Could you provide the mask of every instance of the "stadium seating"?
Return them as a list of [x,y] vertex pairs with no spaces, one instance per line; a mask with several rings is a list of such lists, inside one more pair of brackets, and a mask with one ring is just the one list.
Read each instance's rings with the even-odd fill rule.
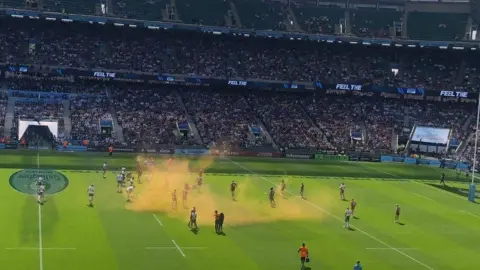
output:
[[113,12],[116,16],[124,18],[149,20],[156,21],[163,20],[162,12],[171,1],[165,0],[147,0],[143,1],[131,0],[112,0],[112,8]]
[[215,93],[202,91],[182,91],[182,96],[185,102],[185,105],[189,113],[194,119],[198,130],[205,144],[229,147],[244,147],[257,144],[250,140],[248,134],[248,125],[256,123],[254,115],[244,97],[240,95],[232,94]]
[[241,20],[243,28],[262,30],[276,30],[285,31],[286,29],[284,22],[285,18],[285,7],[280,4],[269,3],[261,1],[251,0],[235,0],[234,2]]
[[47,11],[71,14],[80,14],[95,15],[96,5],[100,5],[100,2],[95,0],[43,0],[42,5],[43,9]]
[[261,118],[271,135],[276,144],[284,149],[297,148],[323,148],[327,149],[331,147],[330,143],[326,140],[325,136],[317,130],[309,120],[306,114],[294,96],[284,95],[267,95],[257,94],[259,95],[250,94],[247,99],[253,109]]
[[466,28],[468,18],[468,14],[444,13],[420,12],[410,12],[408,15],[408,34],[410,38],[415,39],[447,40],[451,40],[464,39]]
[[70,134],[73,140],[81,141],[84,140],[88,140],[90,144],[97,144],[104,143],[106,146],[105,139],[101,136],[100,121],[103,120],[112,120],[112,116],[109,111],[108,104],[105,96],[77,96],[72,98],[70,104],[72,129]]
[[22,0],[3,0],[1,1],[0,2],[0,7],[11,8],[25,8],[25,2]]
[[300,26],[304,31],[314,33],[333,34],[335,31],[335,24],[339,24],[341,19],[345,17],[345,13],[343,9],[342,9],[337,6],[329,6],[327,7],[297,7],[293,8],[295,15]]
[[391,35],[389,27],[393,27],[393,22],[397,21],[397,22],[401,21],[402,13],[398,11],[392,10],[380,9],[380,10],[361,8],[357,8],[359,9],[350,10],[350,21],[353,34],[354,32],[357,36],[380,37],[387,37]]
[[116,111],[119,123],[122,127],[126,143],[131,144],[139,144],[152,145],[181,143],[174,134],[177,122],[186,122],[186,118],[175,94],[169,91],[154,91],[147,89],[133,89],[127,87],[123,88],[112,89],[113,101],[116,107]]
[[221,26],[225,25],[225,18],[230,8],[229,2],[222,0],[207,0],[203,1],[193,0],[176,0],[175,5],[180,15],[180,18],[184,23],[193,24],[212,25]]

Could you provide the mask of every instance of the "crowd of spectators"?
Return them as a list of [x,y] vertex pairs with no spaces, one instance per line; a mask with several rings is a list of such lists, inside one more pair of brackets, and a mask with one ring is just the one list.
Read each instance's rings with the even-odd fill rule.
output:
[[[7,104],[7,93],[2,91],[1,93],[0,91],[0,132],[3,132],[5,123],[6,110]],[[1,135],[0,137],[2,137]]]
[[285,150],[292,148],[331,148],[331,145],[326,138],[324,134],[317,128],[313,124],[306,114],[299,101],[292,97],[285,95],[266,95],[250,94],[247,98],[252,108],[262,120],[276,144],[280,147]]
[[72,127],[70,135],[73,140],[82,141],[87,140],[91,144],[96,145],[103,144],[106,146],[107,142],[111,142],[111,136],[101,133],[101,121],[108,123],[113,123],[113,119],[109,109],[108,101],[105,96],[102,96],[76,96],[70,100],[70,110],[71,114],[70,116]]
[[257,146],[261,141],[252,136],[249,130],[249,125],[256,125],[256,120],[253,112],[245,99],[242,95],[227,93],[200,91],[183,91],[182,95],[184,102],[189,114],[193,117],[197,128],[204,143],[208,145],[213,144],[219,147],[238,147]]
[[[376,47],[360,45],[320,43],[310,41],[267,39],[248,37],[212,35],[202,33],[123,28],[94,25],[72,24],[59,24],[42,21],[13,21],[3,18],[0,27],[0,46],[5,49],[0,51],[0,62],[83,68],[97,68],[115,70],[132,70],[146,72],[237,78],[254,78],[272,80],[318,81],[329,83],[362,82],[388,86],[415,87],[439,90],[461,89],[474,91],[479,90],[477,82],[480,77],[477,62],[472,52],[418,48]],[[38,82],[36,88],[49,88],[54,91],[64,91],[65,87],[54,89],[42,86],[42,82]],[[29,40],[33,39],[35,43],[32,50]],[[24,89],[33,87],[20,85]]]
[[183,108],[179,101],[176,93],[166,89],[140,89],[127,87],[111,89],[111,91],[119,124],[122,125],[125,142],[129,144],[157,145],[162,144],[190,144],[195,142],[191,136],[183,136],[178,133],[178,124],[187,123],[187,119]]

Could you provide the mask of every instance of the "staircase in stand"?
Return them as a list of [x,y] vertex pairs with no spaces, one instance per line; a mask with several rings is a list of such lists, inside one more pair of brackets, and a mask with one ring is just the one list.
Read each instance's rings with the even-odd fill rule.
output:
[[8,97],[5,120],[4,129],[4,137],[11,137],[11,130],[13,126],[14,116],[14,110],[15,106],[16,98],[12,97]]
[[117,116],[113,101],[112,100],[110,89],[106,89],[106,94],[109,105],[109,110],[112,116],[113,127],[115,139],[121,143],[125,142],[124,136],[123,133],[123,129],[121,125],[119,125]]
[[64,100],[63,103],[63,107],[64,109],[63,114],[64,128],[63,132],[65,137],[68,138],[70,135],[72,129],[72,125],[70,115],[71,117],[70,104],[70,100]]

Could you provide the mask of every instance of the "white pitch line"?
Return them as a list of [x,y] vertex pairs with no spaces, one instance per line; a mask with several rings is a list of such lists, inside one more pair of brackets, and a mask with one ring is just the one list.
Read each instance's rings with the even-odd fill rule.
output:
[[20,247],[18,248],[4,248],[7,250],[40,250],[38,249],[47,250],[76,250],[76,248],[54,248],[56,247],[48,248],[31,247],[22,248]]
[[163,227],[163,225],[159,218],[154,214],[153,215],[154,217],[159,224],[159,225]]
[[[38,204],[38,220],[39,240],[39,269],[42,270],[43,270],[43,248],[42,229],[42,213],[41,206],[42,205]],[[37,153],[37,172],[39,172],[40,166],[40,157],[38,151]]]
[[421,197],[428,200],[432,201],[434,200],[430,198],[425,196],[418,193],[416,193],[414,192],[413,194],[419,197]]
[[183,257],[187,257],[186,256],[183,252],[179,245],[173,240],[172,241],[173,243],[177,249]]
[[477,218],[480,218],[480,216],[474,214],[464,210],[459,210],[462,212]]
[[[392,248],[365,248],[368,250],[392,250]],[[416,250],[419,248],[397,248],[395,249],[402,250]]]
[[[170,249],[174,250],[178,248],[176,247],[145,247],[146,250],[166,250]],[[207,247],[180,247],[184,250],[202,250],[207,249]]]
[[[389,248],[390,248],[395,251],[417,263],[421,265],[430,270],[434,270],[433,268],[418,260],[396,248],[393,247],[379,239],[355,226],[350,226],[353,228],[372,239]],[[343,223],[344,221],[343,219],[333,214],[313,203],[309,201],[303,200],[305,202],[309,204],[313,207],[322,212],[338,220]],[[261,176],[242,165],[232,160],[227,157],[227,159],[237,166],[247,171],[263,180],[275,185],[276,184],[266,178]],[[300,198],[301,197],[297,195],[288,190],[285,190],[290,194]]]

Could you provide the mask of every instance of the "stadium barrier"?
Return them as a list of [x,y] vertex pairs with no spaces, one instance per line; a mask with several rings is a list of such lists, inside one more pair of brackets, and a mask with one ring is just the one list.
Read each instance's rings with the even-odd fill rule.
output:
[[[161,147],[157,148],[153,147],[143,148],[141,146],[137,147],[126,147],[114,146],[113,148],[113,152],[126,152],[149,153],[168,154],[172,154],[174,153],[174,149],[166,147]],[[106,152],[108,151],[108,147],[106,146],[88,146],[86,151],[93,152]]]
[[339,161],[348,161],[349,159],[349,157],[345,155],[332,155],[321,153],[316,153],[315,155],[315,159],[318,160],[322,160]]
[[285,156],[286,158],[301,159],[311,159],[313,158],[313,154],[291,154],[287,153]]
[[200,156],[209,155],[210,153],[211,152],[207,149],[180,149],[176,148],[174,152],[177,155],[187,155]]
[[252,157],[276,157],[274,158],[285,157],[279,152],[269,152],[249,151],[244,151],[240,150],[228,151],[229,150],[223,151],[217,150],[213,150],[209,153],[212,155],[217,155],[221,156],[222,155],[227,156],[231,156]]
[[455,169],[465,170],[469,169],[469,164],[462,162],[455,161],[451,160],[441,161],[437,159],[429,159],[417,158],[397,156],[386,155],[382,155],[381,158],[381,162],[398,162],[408,164],[420,165],[424,165],[438,167],[442,166],[446,168]]
[[69,145],[65,147],[61,146],[63,145],[58,145],[57,147],[57,151],[62,152],[85,152],[87,151],[87,147],[83,146],[71,145]]
[[14,144],[10,143],[3,143],[1,144],[0,145],[0,149],[16,149],[18,148],[18,144],[12,143]]

